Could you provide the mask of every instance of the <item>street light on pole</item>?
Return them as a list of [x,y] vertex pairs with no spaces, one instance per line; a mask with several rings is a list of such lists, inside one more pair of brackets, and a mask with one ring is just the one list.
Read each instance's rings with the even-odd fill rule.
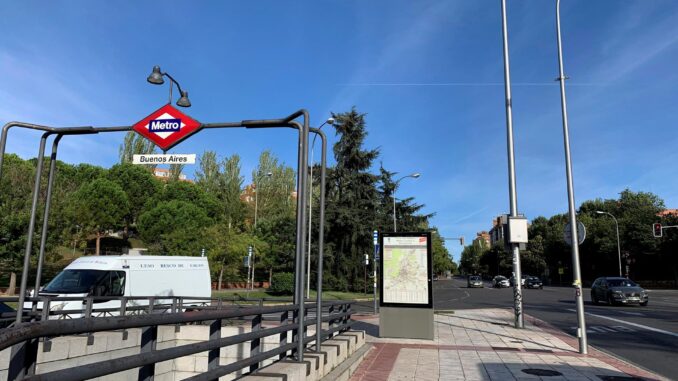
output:
[[170,78],[169,101],[170,105],[172,101],[172,85],[175,84],[180,92],[180,99],[176,102],[177,106],[184,107],[190,107],[191,103],[188,97],[188,92],[182,90],[180,84],[167,72],[163,73],[160,68],[160,67],[156,65],[152,68],[152,73],[148,76],[147,81],[152,84],[158,85],[162,85],[164,82],[163,76]]
[[575,296],[578,325],[577,335],[579,339],[579,352],[582,354],[587,354],[587,336],[585,320],[580,268],[577,225],[572,174],[567,110],[565,88],[565,81],[567,78],[564,73],[562,47],[562,43],[560,21],[560,0],[556,0],[556,16],[557,38],[559,69],[559,75],[556,80],[560,82],[563,130],[567,185],[569,217],[570,222],[572,242],[571,248],[573,267],[573,284],[575,288]]
[[407,175],[400,178],[394,182],[393,197],[393,218],[394,232],[397,232],[396,215],[396,200],[395,193],[399,182],[406,178],[412,178],[416,179],[420,177],[422,175],[419,173],[412,173],[414,174]]
[[[308,233],[307,276],[306,298],[310,298],[310,282],[311,262],[310,258],[311,254],[311,247],[312,203],[313,177],[313,164],[314,148],[315,140],[318,135],[316,134],[313,139],[311,147],[311,155],[309,164],[310,168],[309,195],[309,206],[308,229]],[[333,125],[336,119],[330,117],[318,127],[319,131],[325,124]]]
[[622,277],[622,265],[621,258],[620,241],[619,228],[618,221],[615,216],[610,213],[602,211],[596,211],[597,214],[601,214],[611,216],[615,222],[616,228],[617,243],[618,249],[618,256],[619,272],[619,276]]

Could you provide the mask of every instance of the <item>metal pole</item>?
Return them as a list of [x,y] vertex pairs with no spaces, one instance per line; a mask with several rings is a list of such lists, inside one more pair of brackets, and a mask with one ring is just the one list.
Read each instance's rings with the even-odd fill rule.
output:
[[258,172],[255,176],[254,180],[255,196],[255,204],[254,223],[254,228],[256,229],[257,222],[258,202],[258,187],[257,183],[258,177]]
[[[501,1],[504,66],[507,128],[507,142],[509,185],[510,211],[510,217],[517,217],[517,198],[513,134],[512,115],[512,105],[510,76],[509,55],[506,4],[506,0]],[[524,328],[524,319],[522,307],[521,272],[521,268],[519,248],[517,244],[510,243],[513,260],[514,284],[514,309],[515,319],[514,323],[516,328]]]
[[290,122],[298,128],[299,132],[299,151],[298,156],[299,166],[297,184],[298,193],[297,204],[297,226],[295,272],[295,302],[298,306],[297,335],[297,361],[303,361],[304,339],[304,306],[303,281],[304,277],[305,251],[306,210],[307,194],[307,182],[308,148],[309,116],[307,110],[302,110],[303,119],[303,125],[296,122]]
[[46,141],[51,132],[47,132],[42,135],[40,142],[40,146],[37,161],[36,172],[31,211],[24,257],[24,264],[21,281],[19,298],[17,307],[16,324],[20,324],[22,322],[23,310],[27,285],[27,281],[30,264],[30,257],[32,249],[34,231],[36,216],[40,185],[42,168],[43,164]]
[[[309,192],[309,205],[308,228],[308,236],[307,259],[307,267],[306,294],[306,298],[310,298],[310,282],[311,260],[311,249],[312,209],[313,168],[313,148],[314,144],[312,144],[311,152],[310,169]],[[315,141],[315,135],[314,137],[314,143]]]
[[397,232],[396,219],[396,207],[395,192],[397,184],[396,185],[395,183],[392,197],[393,199],[393,220],[394,232]]
[[322,309],[323,274],[324,234],[325,191],[326,171],[326,136],[318,129],[312,129],[317,135],[321,137],[322,150],[321,151],[321,171],[320,188],[319,211],[319,223],[318,246],[317,281],[316,312],[316,352],[321,352]]
[[565,155],[568,199],[568,206],[572,240],[571,251],[572,255],[575,295],[578,325],[579,351],[582,354],[587,354],[587,337],[583,301],[579,255],[576,212],[575,208],[574,191],[572,175],[572,169],[570,149],[567,110],[565,88],[565,82],[566,78],[564,72],[562,54],[562,43],[560,21],[560,0],[556,0],[556,16],[558,55],[559,67],[559,76],[557,79],[560,83],[561,101]]
[[613,218],[615,222],[616,226],[616,230],[618,247],[618,251],[619,269],[619,276],[622,277],[622,264],[621,260],[620,241],[619,228],[617,219],[613,216],[611,215]]
[[[51,198],[55,173],[56,171],[56,164],[58,145],[63,135],[59,134],[54,140],[51,154],[46,196],[41,239],[36,276],[35,287],[36,296],[40,287],[43,263],[44,259],[48,228],[48,224],[51,202]],[[37,302],[33,304],[34,311],[37,307]]]

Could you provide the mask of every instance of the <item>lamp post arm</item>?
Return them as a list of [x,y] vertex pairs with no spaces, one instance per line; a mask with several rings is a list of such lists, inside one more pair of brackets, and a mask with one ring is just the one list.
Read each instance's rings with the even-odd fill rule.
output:
[[183,93],[182,89],[181,89],[180,85],[169,73],[165,72],[161,72],[161,75],[168,77],[177,87],[180,93],[181,96]]

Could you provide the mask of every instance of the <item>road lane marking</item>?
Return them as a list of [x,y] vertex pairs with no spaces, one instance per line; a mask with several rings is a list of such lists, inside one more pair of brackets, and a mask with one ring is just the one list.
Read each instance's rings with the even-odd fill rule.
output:
[[635,312],[621,311],[617,311],[617,312],[630,315],[637,316],[646,316],[642,313]]
[[[647,330],[675,337],[678,337],[678,333],[667,331],[652,327],[623,320],[605,316],[601,315],[594,314],[586,312],[587,315],[593,316],[598,318],[605,319],[619,323],[628,325]],[[569,309],[568,311],[576,312],[576,309]]]

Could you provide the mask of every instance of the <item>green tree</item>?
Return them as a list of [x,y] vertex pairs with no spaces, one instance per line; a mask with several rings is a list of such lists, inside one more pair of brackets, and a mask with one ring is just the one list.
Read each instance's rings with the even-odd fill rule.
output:
[[173,200],[171,201],[163,201],[139,216],[138,228],[141,239],[148,245],[151,252],[162,255],[176,255],[195,256],[200,254],[202,248],[206,248],[208,241],[205,229],[213,225],[213,221],[202,208],[188,201]]
[[73,219],[76,223],[82,227],[82,231],[86,234],[96,234],[96,250],[95,255],[100,255],[100,241],[107,230],[121,228],[124,224],[124,220],[129,212],[129,202],[126,194],[118,184],[105,178],[99,178],[87,184],[85,184],[72,196],[70,213]]
[[115,164],[107,173],[107,178],[119,185],[126,194],[129,201],[129,213],[126,217],[127,227],[135,224],[145,207],[147,202],[157,195],[161,190],[161,183],[146,169],[142,167],[128,163]]
[[[131,163],[133,160],[133,155],[138,154],[152,154],[156,153],[155,145],[150,141],[141,135],[133,131],[130,131],[125,135],[123,143],[119,147],[119,153],[120,163]],[[155,169],[155,165],[144,166],[152,171]]]
[[372,253],[372,231],[376,221],[374,211],[378,206],[377,176],[369,172],[373,162],[379,154],[379,150],[367,150],[362,147],[367,134],[365,126],[365,115],[353,108],[350,112],[332,115],[335,120],[334,128],[340,137],[333,149],[336,165],[329,173],[326,190],[328,206],[326,211],[327,221],[327,241],[328,245],[326,263],[327,272],[326,278],[329,285],[334,288],[344,290],[360,287],[363,275],[362,260],[364,253]]
[[432,264],[434,273],[440,275],[444,275],[448,272],[453,275],[456,271],[456,265],[450,256],[448,251],[444,245],[444,241],[436,231],[432,235]]

